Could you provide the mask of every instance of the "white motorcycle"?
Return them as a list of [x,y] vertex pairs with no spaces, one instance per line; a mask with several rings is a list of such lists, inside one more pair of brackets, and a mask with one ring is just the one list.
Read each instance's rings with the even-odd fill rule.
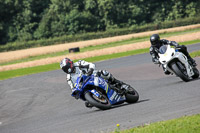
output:
[[162,65],[163,65],[164,69],[165,69],[181,78],[182,80],[186,82],[192,79],[198,78],[199,76],[199,72],[197,68],[189,63],[187,57],[182,53],[177,50],[176,50],[169,45],[164,45],[159,48],[159,54],[158,52],[159,58],[159,60]]

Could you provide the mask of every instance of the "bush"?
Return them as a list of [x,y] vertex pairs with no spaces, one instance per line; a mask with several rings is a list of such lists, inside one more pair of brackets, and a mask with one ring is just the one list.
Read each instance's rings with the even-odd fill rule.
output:
[[138,26],[134,26],[126,28],[116,29],[108,29],[107,31],[103,32],[92,32],[79,34],[73,35],[67,35],[59,37],[51,38],[47,39],[35,40],[24,42],[19,42],[9,43],[0,47],[0,52],[6,51],[10,51],[22,49],[37,47],[51,45],[59,44],[63,43],[80,41],[101,38],[116,36],[120,35],[124,35],[128,34],[141,32],[150,31],[161,29],[170,28],[174,27],[183,26],[200,23],[200,17],[197,17],[193,18],[189,18],[181,19],[173,21],[167,21],[155,24],[149,24]]

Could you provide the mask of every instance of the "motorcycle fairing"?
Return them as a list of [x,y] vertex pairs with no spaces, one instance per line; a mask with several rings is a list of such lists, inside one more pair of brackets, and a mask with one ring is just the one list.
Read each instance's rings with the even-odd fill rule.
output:
[[176,52],[175,54],[175,58],[179,59],[179,61],[180,61],[185,65],[187,72],[188,76],[191,77],[195,74],[194,73],[192,69],[191,65],[189,65],[187,57],[182,53],[180,52]]
[[[173,48],[172,49],[170,45],[167,45],[167,49],[166,52],[161,54],[160,52],[159,55],[160,58],[159,59],[160,61],[166,69],[173,73],[173,72],[169,66],[167,65],[171,62],[177,59],[178,60],[184,64],[185,65],[188,76],[190,77],[194,75],[194,71],[193,73],[192,68],[189,64],[187,58],[183,53],[179,52]],[[173,59],[172,57],[173,55]]]
[[[92,86],[96,86],[104,90],[107,94],[107,96],[108,98],[111,103],[111,104],[115,104],[126,100],[125,97],[126,96],[121,96],[115,91],[111,89],[110,89],[108,84],[103,78],[99,77],[98,77],[91,75],[89,80],[84,84],[83,84],[82,88],[87,88],[85,87],[89,85]],[[94,89],[90,90],[87,90],[90,92],[94,94],[95,96],[100,97],[100,96],[99,92]],[[88,79],[84,78],[82,79],[86,79],[86,80]],[[83,77],[85,77],[84,75]]]
[[111,104],[115,104],[119,102],[124,101],[126,100],[125,96],[122,96],[120,95],[115,91],[111,89],[109,89],[107,93],[107,95],[109,99],[109,102],[110,100]]

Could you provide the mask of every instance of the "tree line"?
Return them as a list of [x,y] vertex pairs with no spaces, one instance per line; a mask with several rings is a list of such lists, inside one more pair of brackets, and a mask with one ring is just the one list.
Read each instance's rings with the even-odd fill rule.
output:
[[165,1],[161,0],[0,0],[0,43],[1,45],[5,44],[9,42],[20,41],[26,41],[57,37],[65,35],[73,35],[78,33],[82,33],[104,31],[110,29],[130,27],[142,25],[150,23],[156,23],[183,18],[199,16],[200,12],[200,0],[169,0]]

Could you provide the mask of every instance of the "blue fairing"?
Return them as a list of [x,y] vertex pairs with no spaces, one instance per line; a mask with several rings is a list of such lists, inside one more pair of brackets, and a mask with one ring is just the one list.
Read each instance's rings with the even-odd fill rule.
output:
[[107,91],[107,95],[109,99],[109,102],[110,100],[111,104],[115,104],[119,102],[124,101],[126,100],[125,96],[121,96],[115,91],[111,89],[109,89],[108,93]]
[[[117,94],[117,92],[109,88],[108,84],[107,83],[104,79],[100,77],[96,77],[92,75],[91,76],[87,76],[83,75],[81,77],[77,78],[76,84],[75,85],[75,89],[80,91],[79,96],[82,100],[85,100],[84,95],[85,90],[86,88],[88,89],[89,87],[89,90],[86,91],[89,91],[95,95],[95,96],[99,97],[101,95],[94,89],[97,87],[102,89],[104,90],[107,95],[108,98],[111,104],[116,104],[122,101],[125,101],[126,100],[124,96],[123,97]],[[96,87],[92,87],[95,86],[96,86]],[[83,85],[80,85],[81,84]]]

